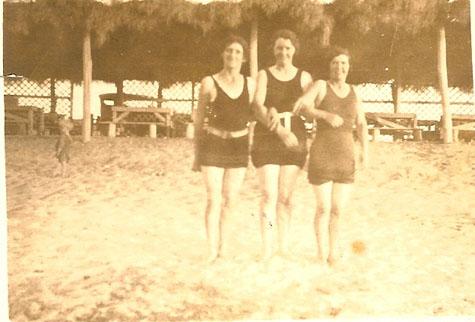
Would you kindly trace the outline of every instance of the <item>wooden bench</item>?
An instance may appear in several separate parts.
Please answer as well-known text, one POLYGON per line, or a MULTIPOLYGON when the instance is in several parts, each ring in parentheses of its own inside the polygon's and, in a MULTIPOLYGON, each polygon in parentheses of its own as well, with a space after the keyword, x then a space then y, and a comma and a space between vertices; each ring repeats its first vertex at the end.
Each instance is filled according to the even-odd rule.
POLYGON ((422 140, 422 130, 418 127, 416 114, 412 113, 374 113, 368 112, 366 115, 367 121, 369 126, 374 126, 367 129, 372 136, 374 141, 378 141, 381 134, 387 134, 391 135, 409 133, 413 135, 414 140, 418 141, 422 140))
POLYGON ((19 127, 20 134, 24 134, 31 135, 36 133, 43 134, 44 130, 44 119, 43 110, 40 108, 32 106, 18 106, 18 98, 13 96, 5 96, 5 125, 12 124, 19 127))
POLYGON ((454 141, 458 141, 460 137, 471 140, 475 135, 475 115, 471 115, 453 114, 452 119, 453 137, 454 141))
POLYGON ((170 137, 173 126, 172 118, 174 110, 162 108, 138 108, 122 106, 111 106, 112 120, 99 120, 98 124, 106 124, 108 127, 108 137, 115 137, 118 125, 149 125, 149 136, 156 139, 157 133, 157 127, 165 127, 167 137, 170 137), (146 116, 144 120, 142 119, 146 116))

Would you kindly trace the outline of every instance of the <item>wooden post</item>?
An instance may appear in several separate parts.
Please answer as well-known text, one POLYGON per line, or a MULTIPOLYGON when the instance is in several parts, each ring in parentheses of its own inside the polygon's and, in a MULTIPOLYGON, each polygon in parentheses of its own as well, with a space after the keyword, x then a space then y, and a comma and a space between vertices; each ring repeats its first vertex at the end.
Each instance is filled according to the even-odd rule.
MULTIPOLYGON (((249 47, 250 55, 249 61, 250 71, 250 76, 256 80, 258 73, 258 13, 255 11, 253 19, 251 23, 250 40, 250 49, 249 47)), ((254 133, 254 129, 256 122, 250 122, 249 127, 249 149, 252 149, 254 133)))
POLYGON ((72 118, 73 113, 73 109, 74 105, 73 107, 74 97, 74 84, 71 80, 70 83, 70 98, 69 96, 70 104, 70 113, 72 118))
POLYGON ((450 106, 448 98, 448 79, 447 72, 446 49, 446 42, 445 27, 441 25, 438 31, 438 62, 437 66, 438 70, 439 86, 441 97, 442 111, 443 115, 442 120, 442 134, 444 143, 452 143, 453 141, 452 120, 450 106))
POLYGON ((91 138, 91 112, 90 108, 91 104, 91 94, 92 72, 92 66, 91 43, 91 35, 90 31, 87 31, 84 36, 83 43, 83 123, 82 130, 83 142, 89 142, 91 138))
POLYGON ((32 108, 28 108, 27 115, 28 122, 27 125, 27 135, 32 135, 34 130, 34 109, 32 108))
POLYGON ((378 128, 374 128, 373 131, 373 141, 375 142, 379 142, 380 140, 380 129, 378 128))
POLYGON ((149 136, 152 138, 156 138, 157 136, 157 125, 154 123, 149 125, 149 136))
POLYGON ((159 88, 158 86, 157 100, 158 98, 157 103, 157 107, 160 108, 162 107, 163 95, 163 89, 162 82, 158 82, 159 88))
POLYGON ((399 64, 398 62, 396 68, 397 68, 396 77, 396 78, 392 84, 391 85, 392 92, 393 106, 394 113, 398 113, 400 112, 401 98, 402 89, 400 85, 401 81, 401 73, 399 64))
POLYGON ((251 23, 250 42, 250 76, 255 79, 257 78, 258 70, 258 20, 257 13, 256 13, 251 23))
MULTIPOLYGON (((52 76, 50 79, 50 92, 51 112, 54 113, 56 112, 56 102, 55 85, 55 80, 52 76)), ((71 114, 72 116, 72 112, 71 110, 71 114)))
POLYGON ((124 98, 123 91, 123 80, 121 80, 115 82, 117 92, 117 96, 115 102, 114 100, 114 105, 119 106, 123 105, 124 98))
POLYGON ((191 82, 191 111, 192 121, 194 118, 193 119, 194 110, 195 93, 195 83, 193 79, 191 82))
POLYGON ((108 133, 108 137, 115 137, 116 135, 116 124, 111 122, 110 124, 109 122, 108 133))

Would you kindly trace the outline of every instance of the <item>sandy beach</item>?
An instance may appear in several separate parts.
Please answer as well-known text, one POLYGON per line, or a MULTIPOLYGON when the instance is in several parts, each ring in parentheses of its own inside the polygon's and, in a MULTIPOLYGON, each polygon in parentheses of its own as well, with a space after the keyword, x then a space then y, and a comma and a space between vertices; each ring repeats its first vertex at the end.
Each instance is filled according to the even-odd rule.
POLYGON ((206 263, 206 237, 204 224, 205 192, 200 173, 191 172, 192 142, 182 138, 165 139, 93 137, 91 143, 83 144, 78 136, 73 144, 69 178, 54 177, 57 165, 54 155, 55 137, 8 136, 6 140, 6 179, 8 222, 8 264, 10 317, 12 321, 155 321, 297 319, 383 317, 475 316, 475 144, 463 143, 448 145, 424 142, 371 143, 369 168, 359 171, 348 211, 341 220, 340 247, 343 257, 338 266, 332 269, 317 264, 313 223, 315 200, 304 170, 300 175, 296 192, 296 208, 291 227, 291 257, 274 257, 267 265, 258 261, 261 243, 259 232, 259 189, 254 167, 249 167, 236 214, 229 221, 228 255, 211 265, 206 263))

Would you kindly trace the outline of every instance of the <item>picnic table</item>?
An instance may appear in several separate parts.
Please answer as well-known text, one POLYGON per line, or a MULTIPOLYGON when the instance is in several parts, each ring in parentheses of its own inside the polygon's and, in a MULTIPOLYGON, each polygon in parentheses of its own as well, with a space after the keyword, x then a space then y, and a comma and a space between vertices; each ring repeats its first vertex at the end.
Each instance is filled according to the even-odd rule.
POLYGON ((405 133, 409 133, 413 135, 414 140, 418 141, 422 140, 422 129, 418 127, 417 115, 413 113, 380 113, 368 112, 366 115, 368 126, 369 124, 368 130, 370 134, 372 134, 374 142, 378 140, 381 134, 398 135, 404 135, 405 133))
POLYGON ((165 127, 166 135, 169 137, 173 128, 172 117, 174 113, 171 109, 156 107, 163 101, 152 97, 138 95, 126 94, 122 94, 119 102, 119 94, 113 93, 100 95, 101 103, 101 116, 97 124, 107 126, 107 135, 110 137, 116 137, 118 126, 135 125, 148 125, 149 129, 149 136, 153 138, 157 137, 157 127, 165 127), (136 106, 131 106, 130 102, 134 102, 136 106), (108 105, 107 101, 111 101, 108 105))
POLYGON ((19 133, 24 134, 31 135, 36 133, 43 134, 44 130, 44 115, 42 109, 34 106, 22 106, 18 105, 18 98, 10 96, 5 96, 5 125, 12 124, 19 127, 19 133))
POLYGON ((475 115, 452 114, 452 121, 453 135, 454 141, 458 141, 460 137, 467 139, 472 139, 475 135, 475 115))

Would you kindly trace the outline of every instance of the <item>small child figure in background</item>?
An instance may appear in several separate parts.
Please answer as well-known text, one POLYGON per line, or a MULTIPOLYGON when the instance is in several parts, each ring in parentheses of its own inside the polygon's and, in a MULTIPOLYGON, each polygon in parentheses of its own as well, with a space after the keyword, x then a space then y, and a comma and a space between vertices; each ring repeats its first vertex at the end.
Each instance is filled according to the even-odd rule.
POLYGON ((60 134, 59 138, 56 144, 56 156, 60 164, 61 168, 61 176, 64 177, 66 176, 67 168, 67 164, 70 159, 70 147, 72 143, 72 139, 69 132, 73 129, 74 126, 72 121, 64 116, 60 116, 58 123, 59 130, 60 134))

